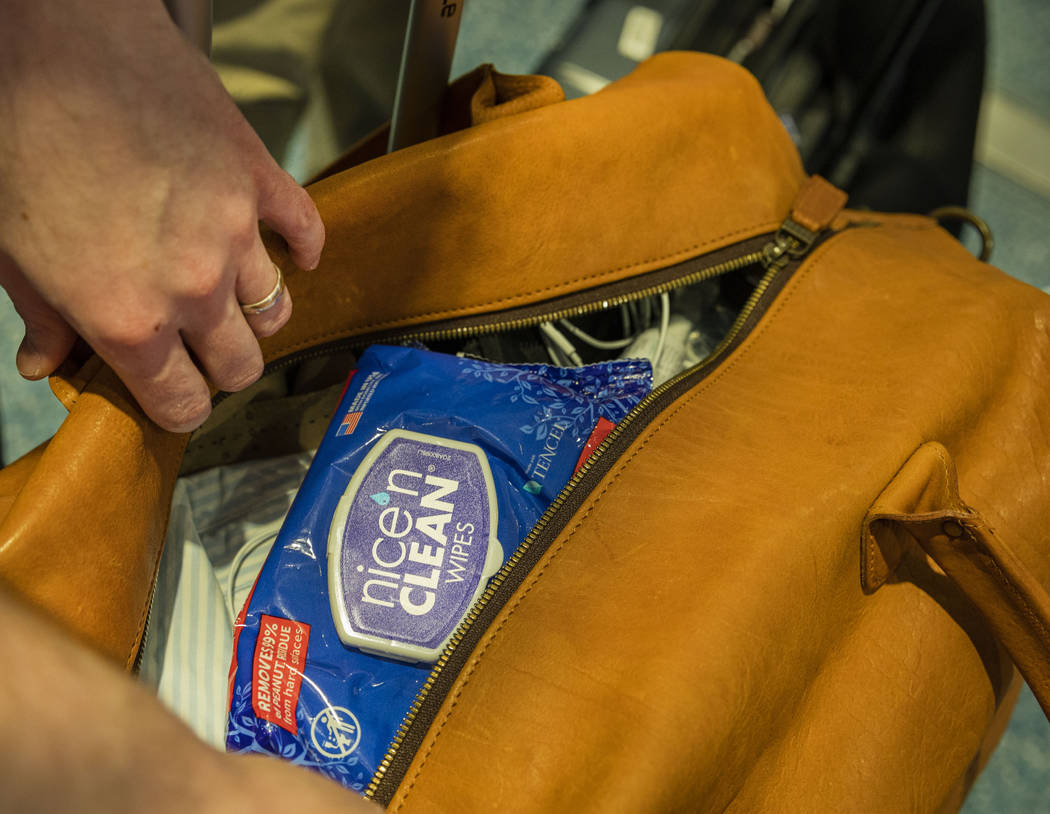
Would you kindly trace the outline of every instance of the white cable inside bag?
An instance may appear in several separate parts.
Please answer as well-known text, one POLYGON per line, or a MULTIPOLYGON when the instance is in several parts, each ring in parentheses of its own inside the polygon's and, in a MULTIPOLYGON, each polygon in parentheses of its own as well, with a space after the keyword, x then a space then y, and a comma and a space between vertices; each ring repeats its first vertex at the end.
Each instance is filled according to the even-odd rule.
POLYGON ((236 618, 239 610, 235 602, 235 590, 237 577, 249 557, 259 548, 264 545, 273 543, 280 529, 282 521, 269 524, 260 529, 239 548, 230 565, 227 581, 225 594, 232 618, 236 618))
POLYGON ((572 343, 551 323, 543 323, 539 326, 542 333, 549 352, 556 364, 564 366, 583 366, 582 360, 572 343), (557 350, 551 353, 552 347, 557 350), (559 353, 562 358, 558 358, 559 353))
POLYGON ((578 339, 594 348, 604 350, 617 350, 629 346, 634 340, 633 336, 615 340, 600 340, 587 333, 566 319, 558 321, 562 327, 578 339))
POLYGON ((660 294, 661 310, 661 316, 659 336, 657 346, 653 360, 653 366, 654 370, 659 367, 659 363, 665 346, 668 330, 670 318, 670 301, 668 292, 664 292, 660 294))
MULTIPOLYGON (((671 324, 671 308, 669 292, 659 294, 660 310, 659 329, 648 327, 654 318, 652 298, 646 298, 638 302, 630 302, 620 307, 625 331, 634 328, 637 333, 618 339, 598 339, 566 319, 559 320, 560 327, 583 343, 597 350, 612 351, 628 349, 622 357, 648 357, 656 370, 665 349, 671 324), (655 350, 650 344, 649 337, 656 340, 655 350)), ((552 323, 541 323, 539 327, 544 344, 553 363, 562 366, 582 366, 583 362, 576 348, 568 337, 552 323)))
POLYGON ((620 358, 648 358, 653 366, 654 386, 662 384, 696 361, 688 359, 686 353, 689 342, 689 337, 696 327, 693 321, 678 311, 672 311, 669 293, 660 294, 660 310, 659 325, 650 326, 639 332, 631 344, 623 352, 620 358))

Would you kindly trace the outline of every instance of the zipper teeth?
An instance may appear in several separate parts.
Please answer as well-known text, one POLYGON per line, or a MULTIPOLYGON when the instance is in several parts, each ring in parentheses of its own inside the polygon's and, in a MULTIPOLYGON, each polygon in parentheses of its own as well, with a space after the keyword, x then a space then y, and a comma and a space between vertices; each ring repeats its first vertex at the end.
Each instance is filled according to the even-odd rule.
POLYGON ((582 465, 548 507, 537 523, 491 580, 483 593, 470 609, 453 634, 406 713, 386 753, 380 762, 364 795, 370 799, 374 797, 389 767, 422 705, 456 649, 481 612, 523 557, 578 483, 590 470, 593 464, 620 434, 622 427, 630 421, 636 412, 680 377, 678 376, 647 395, 609 434, 582 465))
POLYGON ((705 280, 759 263, 762 257, 762 252, 753 252, 716 265, 701 269, 644 289, 595 300, 591 302, 533 316, 510 319, 484 326, 474 326, 408 334, 404 338, 422 341, 439 341, 447 339, 461 339, 480 333, 500 333, 528 328, 543 322, 550 322, 621 306, 638 299, 642 299, 686 286, 692 286, 705 280))
MULTIPOLYGON (((502 333, 594 312, 699 283, 744 267, 762 262, 762 252, 754 252, 683 275, 656 285, 532 316, 453 328, 402 333, 385 341, 407 341, 434 342, 468 338, 483 333, 502 333)), ((267 365, 264 374, 270 374, 306 360, 328 355, 335 349, 351 349, 371 345, 374 340, 367 337, 356 337, 291 354, 267 365)), ((231 395, 221 391, 213 401, 213 406, 231 395)))
MULTIPOLYGON (((429 342, 465 338, 485 332, 496 333, 515 330, 606 309, 703 282, 721 275, 762 262, 763 252, 756 251, 712 265, 655 285, 542 314, 487 324, 403 334, 397 339, 429 342)), ((536 535, 530 533, 491 581, 488 587, 463 620, 415 698, 364 795, 369 798, 373 796, 402 740, 434 682, 446 663, 449 655, 469 625, 488 601, 491 592, 504 581, 507 567, 519 561, 536 535)), ((576 474, 582 476, 591 468, 591 464, 619 434, 619 428, 628 424, 634 412, 683 377, 681 373, 652 392, 629 413, 595 450, 576 474)), ((306 360, 329 355, 333 349, 333 344, 318 348, 313 348, 292 354, 266 366, 265 373, 270 374, 306 360)), ((574 476, 558 495, 541 518, 533 532, 543 528, 551 514, 560 507, 578 479, 574 476)), ((713 359, 736 334, 740 320, 749 310, 746 305, 723 341, 719 344, 708 358, 713 359)), ((335 343, 337 348, 350 349, 370 344, 370 340, 357 338, 335 343)), ((151 595, 146 631, 136 657, 136 667, 141 664, 152 605, 151 595)), ((213 401, 213 406, 228 397, 230 393, 220 392, 213 401)), ((707 365, 706 360, 688 372, 693 372, 707 365)))
MULTIPOLYGON (((670 390, 686 379, 698 375, 715 363, 740 334, 780 269, 772 268, 763 276, 723 339, 705 360, 665 382, 652 391, 627 414, 598 446, 555 498, 533 528, 493 578, 456 629, 407 711, 386 753, 380 762, 364 794, 369 800, 374 798, 420 709, 457 648, 482 611, 566 501, 568 497, 598 461, 641 413, 670 390)), ((678 281, 646 290, 657 294, 681 285, 692 284, 732 269, 758 262, 762 254, 754 253, 743 258, 700 271, 678 281)), ((631 298, 618 298, 617 305, 631 298)))
POLYGON ((141 671, 143 661, 147 644, 150 637, 152 618, 152 614, 155 602, 156 589, 151 592, 143 626, 143 631, 131 670, 132 675, 138 675, 141 671))
POLYGON ((498 333, 516 330, 539 324, 591 313, 671 291, 678 288, 699 283, 720 275, 761 262, 762 252, 753 252, 748 254, 645 288, 532 316, 502 321, 492 324, 417 332, 404 334, 400 338, 426 342, 466 338, 481 333, 498 333))

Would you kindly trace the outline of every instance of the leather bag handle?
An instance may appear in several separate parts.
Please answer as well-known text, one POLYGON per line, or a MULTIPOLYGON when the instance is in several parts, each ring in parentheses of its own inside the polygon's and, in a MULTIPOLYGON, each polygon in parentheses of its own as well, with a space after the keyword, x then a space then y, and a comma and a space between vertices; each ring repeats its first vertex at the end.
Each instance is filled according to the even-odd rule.
MULTIPOLYGON (((499 73, 491 64, 484 64, 450 83, 443 99, 439 125, 440 133, 444 135, 564 101, 564 91, 553 78, 537 75, 516 75, 499 73)), ((388 145, 390 125, 386 124, 364 138, 356 145, 321 170, 309 180, 308 186, 383 155, 388 145)))
POLYGON ((1031 571, 976 511, 964 503, 959 496, 956 469, 947 451, 941 444, 929 443, 919 448, 873 505, 865 521, 862 560, 864 589, 872 592, 882 585, 900 562, 908 545, 917 543, 976 608, 1029 685, 1046 716, 1050 719, 1050 596, 1031 571))
POLYGON ((908 520, 903 524, 926 552, 979 610, 1029 685, 1046 715, 1050 719, 1050 597, 1016 555, 976 513, 945 512, 942 516, 908 520))

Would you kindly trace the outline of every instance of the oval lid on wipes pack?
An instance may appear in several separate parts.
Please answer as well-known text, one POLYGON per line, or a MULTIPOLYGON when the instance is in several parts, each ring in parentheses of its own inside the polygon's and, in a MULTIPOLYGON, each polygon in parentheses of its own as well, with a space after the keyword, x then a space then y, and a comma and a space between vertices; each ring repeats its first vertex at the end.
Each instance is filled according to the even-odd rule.
POLYGON ((441 654, 449 638, 503 561, 503 550, 496 537, 498 512, 493 477, 484 451, 476 445, 400 429, 387 430, 355 471, 335 511, 328 540, 329 595, 333 617, 341 641, 364 651, 408 661, 434 661, 441 654))

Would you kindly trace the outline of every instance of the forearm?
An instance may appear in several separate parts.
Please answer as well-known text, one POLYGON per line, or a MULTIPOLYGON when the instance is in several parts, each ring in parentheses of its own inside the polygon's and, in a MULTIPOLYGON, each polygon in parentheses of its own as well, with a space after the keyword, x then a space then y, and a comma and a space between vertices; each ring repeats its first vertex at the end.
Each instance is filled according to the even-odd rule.
POLYGON ((113 40, 113 47, 120 47, 118 40, 124 40, 127 50, 133 50, 140 41, 148 41, 174 26, 161 0, 0 0, 0 78, 25 78, 43 73, 61 75, 79 74, 86 57, 97 57, 100 37, 113 40))
MULTIPOLYGON (((9 159, 20 159, 29 154, 48 153, 57 176, 74 165, 70 141, 74 134, 83 149, 133 155, 148 152, 154 142, 162 141, 171 121, 142 115, 134 122, 128 121, 127 109, 165 108, 173 103, 172 114, 186 111, 183 100, 163 98, 171 93, 148 75, 149 69, 201 76, 212 72, 204 56, 186 48, 160 0, 0 0, 0 121, 5 122, 5 132, 0 135, 0 152, 6 147, 9 159), (159 98, 143 95, 152 87, 159 98)), ((76 175, 63 177, 66 186, 78 184, 76 175)), ((2 178, 0 189, 12 187, 12 178, 2 178)))
POLYGON ((218 766, 220 755, 213 754, 138 685, 9 596, 0 591, 0 652, 5 666, 0 675, 0 739, 5 745, 5 758, 0 764, 0 810, 25 812, 146 810, 158 799, 182 800, 186 810, 195 810, 209 788, 221 789, 225 781, 218 766))
POLYGON ((0 739, 4 744, 4 760, 0 762, 0 810, 29 814, 68 811, 82 814, 134 812, 193 812, 222 814, 284 808, 307 811, 376 812, 378 808, 320 776, 273 758, 224 755, 207 747, 138 684, 0 589, 0 652, 4 667, 0 674, 0 739))

